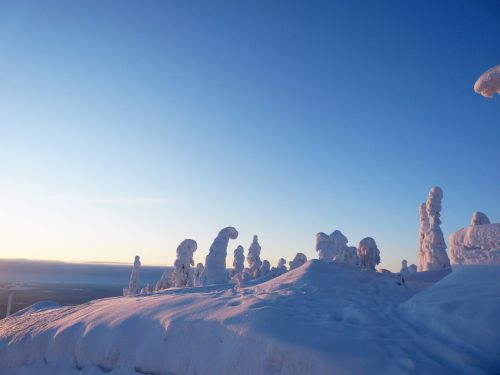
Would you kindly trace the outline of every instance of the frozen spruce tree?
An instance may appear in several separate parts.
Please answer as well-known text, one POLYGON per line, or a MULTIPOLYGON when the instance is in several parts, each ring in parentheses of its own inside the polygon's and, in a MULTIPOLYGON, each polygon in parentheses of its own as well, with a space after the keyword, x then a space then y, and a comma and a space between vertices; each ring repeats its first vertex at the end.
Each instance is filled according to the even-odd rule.
POLYGON ((137 295, 140 291, 139 286, 138 288, 140 269, 141 265, 140 258, 139 256, 135 256, 134 262, 130 278, 129 285, 128 289, 125 287, 123 293, 125 296, 130 295, 137 295))
POLYGON ((177 248, 176 253, 176 259, 174 263, 174 270, 172 274, 172 278, 171 282, 174 287, 184 287, 188 286, 191 272, 191 268, 194 264, 193 255, 197 248, 197 242, 191 239, 186 239, 181 242, 177 248))
POLYGON ((474 212, 472 217, 470 225, 476 226, 474 225, 479 225, 492 224, 487 216, 487 215, 481 212, 474 212))
POLYGON ((419 264, 418 271, 423 271, 422 267, 425 262, 426 253, 425 248, 425 239, 426 235, 429 230, 429 219, 427 214, 426 203, 424 202, 419 205, 420 225, 420 241, 419 245, 418 264, 419 264))
POLYGON ((214 240, 209 250, 209 253, 206 257, 205 268, 201 277, 201 285, 223 284, 229 282, 228 274, 226 268, 227 247, 230 239, 236 239, 238 236, 238 231, 233 227, 227 227, 222 229, 214 240))
POLYGON ((233 267, 232 276, 236 275, 244 270, 244 260, 245 260, 243 247, 240 245, 234 250, 234 254, 233 267))
POLYGON ((252 243, 248 250, 247 261, 249 266, 248 270, 252 278, 256 278, 260 276, 260 269, 262 265, 262 260, 261 262, 260 255, 261 247, 258 241, 258 236, 254 234, 252 243))
POLYGON ((202 263, 198 263, 196 266, 196 267, 193 274, 193 286, 197 287, 200 286, 201 286, 201 275, 202 275, 204 270, 204 266, 202 263))
POLYGON ((293 260, 289 262, 289 266, 290 270, 296 269, 297 268, 301 266, 307 262, 307 257, 305 254, 301 253, 297 253, 293 260))
POLYGON ((260 277, 265 276, 270 273, 271 268, 270 263, 268 260, 263 260, 262 263, 261 267, 259 271, 260 277))
POLYGON ((329 262, 333 261, 334 257, 336 254, 336 247, 334 242, 330 236, 323 232, 319 232, 316 236, 316 250, 318 254, 319 259, 325 261, 329 262))
POLYGON ((410 272, 408 268, 407 260, 403 259, 401 263, 401 268, 400 273, 402 274, 406 274, 410 273, 410 272))
POLYGON ((359 264, 361 268, 370 269, 375 270, 375 266, 380 263, 380 252, 378 248, 374 239, 370 237, 366 237, 360 241, 358 248, 357 254, 359 259, 360 264, 359 264))
POLYGON ((443 190, 439 187, 435 186, 430 190, 426 205, 426 212, 429 222, 429 228, 425 235, 423 243, 423 248, 420 254, 418 267, 419 271, 435 270, 445 268, 450 268, 450 262, 446 250, 446 245, 442 231, 440 227, 440 214, 442 207, 441 203, 443 198, 443 190))
POLYGON ((287 272, 286 264, 286 260, 284 258, 280 258, 276 267, 271 268, 271 272, 274 277, 279 276, 287 272))

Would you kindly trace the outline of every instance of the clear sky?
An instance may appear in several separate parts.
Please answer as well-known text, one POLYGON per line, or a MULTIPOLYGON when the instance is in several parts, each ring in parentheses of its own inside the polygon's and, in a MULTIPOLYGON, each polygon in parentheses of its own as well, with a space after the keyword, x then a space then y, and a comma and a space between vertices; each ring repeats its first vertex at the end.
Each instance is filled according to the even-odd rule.
POLYGON ((475 94, 472 87, 479 74, 500 62, 500 3, 496 1, 167 1, 1 1, 0 5, 0 257, 83 261, 131 261, 139 253, 144 264, 173 264, 177 244, 186 237, 199 242, 195 261, 202 261, 219 229, 231 225, 239 229, 240 237, 229 244, 228 264, 232 263, 232 251, 239 243, 247 249, 254 233, 259 235, 263 257, 275 264, 279 256, 290 260, 298 250, 314 258, 315 232, 341 230, 355 247, 363 236, 373 236, 381 249, 382 266, 396 270, 402 257, 415 263, 418 246, 418 206, 433 185, 440 185, 445 193, 442 216, 444 236, 468 224, 473 210, 485 211, 493 222, 500 222, 500 97, 489 100, 475 94))

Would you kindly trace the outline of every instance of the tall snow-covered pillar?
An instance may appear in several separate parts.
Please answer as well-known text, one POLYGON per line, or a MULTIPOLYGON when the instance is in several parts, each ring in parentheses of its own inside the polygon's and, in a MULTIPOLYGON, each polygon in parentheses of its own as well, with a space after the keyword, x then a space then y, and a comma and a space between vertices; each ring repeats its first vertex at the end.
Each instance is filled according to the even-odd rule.
POLYGON ((214 240, 209 250, 209 253, 206 257, 205 268, 201 277, 201 281, 202 285, 223 284, 229 282, 228 274, 226 268, 227 247, 230 239, 236 239, 238 236, 238 231, 233 227, 226 227, 220 231, 218 235, 214 240))
POLYGON ((446 245, 442 231, 440 227, 440 213, 442 208, 443 190, 439 187, 435 186, 430 190, 426 205, 426 212, 429 222, 429 228, 425 235, 423 243, 423 248, 419 257, 419 271, 436 270, 446 268, 450 268, 450 261, 446 249, 446 245))
POLYGON ((234 250, 233 271, 232 276, 236 275, 244 270, 244 259, 245 261, 244 252, 244 248, 240 245, 234 250))
POLYGON ((262 265, 262 260, 261 262, 260 255, 261 247, 258 241, 258 236, 254 234, 252 243, 248 250, 247 260, 249 267, 249 272, 252 278, 256 278, 260 276, 260 269, 262 265))
POLYGON ((138 288, 140 269, 141 265, 140 258, 139 256, 135 256, 134 264, 133 267, 130 278, 128 290, 124 288, 124 295, 135 295, 139 293, 139 288, 138 288))

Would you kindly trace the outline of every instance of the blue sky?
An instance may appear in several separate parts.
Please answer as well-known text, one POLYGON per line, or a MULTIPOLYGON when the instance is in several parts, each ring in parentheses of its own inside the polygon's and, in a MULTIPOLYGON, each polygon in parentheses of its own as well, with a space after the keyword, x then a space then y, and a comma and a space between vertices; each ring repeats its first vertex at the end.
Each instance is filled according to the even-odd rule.
POLYGON ((219 229, 232 224, 240 231, 240 238, 230 244, 229 253, 240 243, 247 249, 254 233, 260 236, 263 257, 274 263, 282 256, 289 260, 300 250, 313 257, 315 232, 341 230, 355 247, 362 237, 374 236, 381 250, 382 266, 395 269, 403 257, 415 263, 418 244, 418 206, 433 185, 440 185, 445 193, 442 216, 445 236, 468 223, 473 210, 485 211, 495 223, 500 220, 500 97, 488 100, 475 94, 471 86, 483 71, 500 63, 500 4, 496 1, 336 1, 314 2, 278 1, 153 1, 145 2, 107 1, 7 1, 0 3, 0 165, 2 173, 0 187, 0 257, 102 261, 131 261, 137 252, 145 264, 173 264, 177 244, 186 237, 198 240, 197 261, 202 261, 219 229))

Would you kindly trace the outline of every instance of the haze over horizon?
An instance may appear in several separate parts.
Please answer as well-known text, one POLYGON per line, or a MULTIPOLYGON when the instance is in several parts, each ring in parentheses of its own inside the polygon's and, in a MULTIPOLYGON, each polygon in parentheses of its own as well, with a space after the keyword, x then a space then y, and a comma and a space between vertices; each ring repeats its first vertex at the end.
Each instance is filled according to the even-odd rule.
POLYGON ((94 2, 34 1, 0 2, 0 136, 2 181, 0 185, 0 258, 16 258, 131 263, 136 253, 146 265, 173 265, 177 245, 187 237, 199 242, 194 261, 203 261, 218 230, 230 225, 236 227, 241 235, 229 244, 228 265, 232 264, 232 251, 239 243, 247 250, 255 233, 259 236, 263 257, 274 265, 280 256, 290 261, 297 251, 315 259, 315 233, 342 230, 353 247, 365 236, 374 237, 381 252, 381 267, 398 270, 402 258, 416 264, 418 247, 418 207, 434 184, 444 188, 442 226, 445 236, 468 224, 473 211, 484 211, 493 222, 500 222, 500 150, 500 98, 489 100, 474 93, 473 84, 481 73, 500 62, 500 3, 496 1, 451 1, 387 2, 383 8, 376 2, 357 4, 347 1, 306 3, 294 2, 155 2, 138 5, 130 0, 117 4, 94 2))

